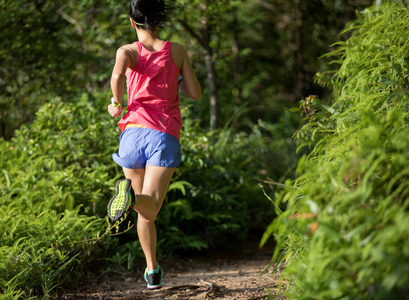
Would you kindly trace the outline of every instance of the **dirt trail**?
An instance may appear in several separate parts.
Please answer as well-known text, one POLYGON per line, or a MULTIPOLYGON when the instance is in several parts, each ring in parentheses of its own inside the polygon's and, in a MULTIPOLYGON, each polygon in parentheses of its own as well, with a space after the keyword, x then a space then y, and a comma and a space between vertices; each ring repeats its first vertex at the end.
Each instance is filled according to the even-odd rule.
POLYGON ((163 279, 164 287, 158 290, 148 291, 142 276, 125 278, 110 278, 109 280, 89 282, 83 285, 75 291, 66 291, 64 295, 59 296, 58 299, 74 300, 72 299, 108 300, 157 299, 268 299, 267 294, 273 295, 273 299, 285 299, 278 288, 279 280, 277 274, 273 275, 269 273, 261 275, 262 271, 271 259, 271 254, 265 252, 254 252, 246 254, 210 254, 199 257, 192 257, 185 259, 176 259, 160 262, 166 274, 163 279))

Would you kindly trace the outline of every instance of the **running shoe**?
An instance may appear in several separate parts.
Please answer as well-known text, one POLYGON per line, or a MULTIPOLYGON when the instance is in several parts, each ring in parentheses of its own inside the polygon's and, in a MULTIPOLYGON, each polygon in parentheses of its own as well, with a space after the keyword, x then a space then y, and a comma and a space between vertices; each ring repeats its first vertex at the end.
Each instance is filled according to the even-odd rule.
POLYGON ((135 195, 132 188, 130 179, 123 179, 116 183, 116 193, 114 197, 109 201, 107 209, 108 215, 111 220, 115 221, 121 218, 130 208, 134 206, 135 202, 135 195))
POLYGON ((163 283, 161 282, 164 272, 162 268, 158 263, 158 267, 154 270, 149 272, 147 268, 145 269, 144 278, 147 283, 147 288, 150 290, 156 289, 160 289, 163 285, 163 283))

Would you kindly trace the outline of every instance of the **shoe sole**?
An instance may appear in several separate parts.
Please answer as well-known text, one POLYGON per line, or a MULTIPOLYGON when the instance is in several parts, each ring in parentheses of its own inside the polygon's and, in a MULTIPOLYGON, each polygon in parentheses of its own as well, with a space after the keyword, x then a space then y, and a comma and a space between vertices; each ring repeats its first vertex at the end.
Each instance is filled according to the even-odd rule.
POLYGON ((163 287, 163 284, 161 284, 157 286, 149 286, 148 284, 147 288, 148 290, 152 290, 159 289, 163 287))
POLYGON ((124 179, 117 182, 116 187, 116 193, 113 198, 109 201, 107 209, 108 215, 111 220, 115 221, 121 218, 124 214, 131 206, 131 197, 130 193, 131 189, 131 181, 128 179, 124 179))

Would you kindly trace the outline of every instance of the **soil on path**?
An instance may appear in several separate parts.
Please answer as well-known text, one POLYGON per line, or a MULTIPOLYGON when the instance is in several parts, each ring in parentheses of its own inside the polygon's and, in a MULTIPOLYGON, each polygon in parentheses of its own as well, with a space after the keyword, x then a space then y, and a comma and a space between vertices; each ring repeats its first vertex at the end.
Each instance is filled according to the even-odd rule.
POLYGON ((280 282, 277 274, 266 273, 262 275, 263 270, 271 260, 271 253, 258 251, 245 254, 232 253, 228 254, 208 254, 204 256, 170 260, 161 262, 165 275, 163 279, 164 285, 162 289, 150 291, 146 289, 146 284, 141 276, 124 278, 112 277, 81 284, 75 291, 65 291, 64 295, 59 296, 58 299, 72 300, 77 299, 103 300, 160 299, 264 299, 269 299, 268 295, 274 299, 285 300, 278 286, 280 282))

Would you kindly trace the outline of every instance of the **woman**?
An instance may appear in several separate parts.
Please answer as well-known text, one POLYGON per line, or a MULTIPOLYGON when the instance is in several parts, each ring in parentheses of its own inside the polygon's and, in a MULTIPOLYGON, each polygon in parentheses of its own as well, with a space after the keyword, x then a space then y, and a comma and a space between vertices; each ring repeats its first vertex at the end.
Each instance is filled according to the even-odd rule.
POLYGON ((156 260, 156 229, 154 221, 162 205, 172 176, 181 159, 179 138, 182 123, 179 106, 178 88, 182 90, 185 95, 195 100, 201 98, 201 87, 192 68, 188 55, 182 45, 159 39, 159 30, 165 21, 167 8, 163 0, 133 0, 129 5, 131 26, 136 29, 138 41, 118 48, 116 60, 111 79, 111 87, 113 95, 112 102, 108 107, 108 111, 112 117, 120 116, 122 109, 122 99, 125 76, 127 81, 128 103, 128 112, 118 123, 122 132, 118 154, 113 154, 114 161, 123 167, 125 178, 116 184, 116 194, 108 204, 108 215, 113 220, 119 219, 131 206, 138 212, 137 231, 146 259, 147 267, 144 275, 148 289, 162 288, 163 271, 156 260))

